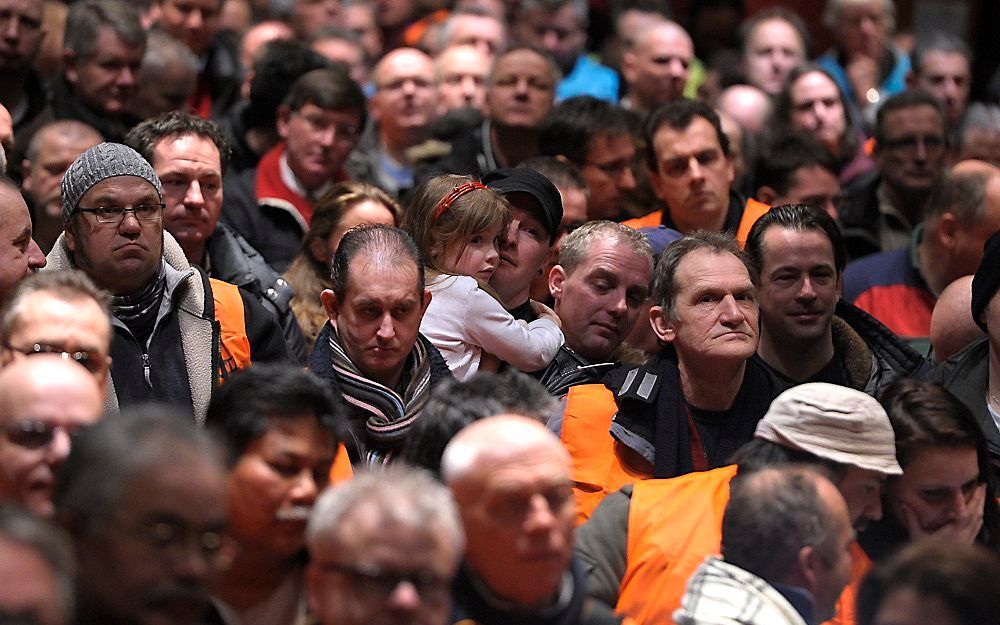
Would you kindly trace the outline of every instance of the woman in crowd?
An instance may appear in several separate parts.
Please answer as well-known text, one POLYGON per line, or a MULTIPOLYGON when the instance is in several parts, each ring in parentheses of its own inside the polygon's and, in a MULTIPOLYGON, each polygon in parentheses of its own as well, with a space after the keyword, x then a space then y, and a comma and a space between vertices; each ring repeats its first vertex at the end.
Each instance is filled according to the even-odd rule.
POLYGON ((381 189, 373 185, 360 182, 346 182, 335 185, 317 202, 309 230, 303 240, 298 253, 284 277, 297 293, 290 304, 302 329, 308 348, 311 349, 321 329, 328 319, 320 300, 320 292, 331 287, 330 274, 330 262, 344 233, 351 228, 365 224, 378 224, 397 225, 401 218, 401 209, 397 202, 381 189))

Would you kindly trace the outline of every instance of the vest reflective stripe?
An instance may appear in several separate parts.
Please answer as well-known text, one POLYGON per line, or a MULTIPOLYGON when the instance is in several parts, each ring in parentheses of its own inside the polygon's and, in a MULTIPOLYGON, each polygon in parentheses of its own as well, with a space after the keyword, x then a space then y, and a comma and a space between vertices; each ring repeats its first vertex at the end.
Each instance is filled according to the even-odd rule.
POLYGON ((214 303, 215 319, 220 324, 220 360, 219 383, 222 384, 228 376, 237 371, 251 366, 251 351, 246 329, 243 301, 237 286, 215 279, 210 279, 214 303))
POLYGON ((756 221, 770 210, 770 206, 749 198, 745 204, 741 220, 737 229, 736 238, 741 249, 745 248, 746 242, 751 228, 756 221))
POLYGON ((647 480, 635 483, 629 510, 627 562, 616 610, 631 616, 641 623, 673 624, 672 614, 680 605, 688 580, 707 555, 717 555, 720 549, 722 515, 729 498, 729 482, 736 474, 736 465, 731 465, 704 472, 694 473, 670 479, 647 480))
POLYGON ((602 384, 572 386, 567 397, 560 438, 571 455, 574 498, 576 505, 576 524, 581 524, 588 519, 601 500, 607 495, 634 481, 648 479, 649 475, 632 469, 623 464, 616 449, 618 444, 608 431, 617 409, 613 393, 602 384))
MULTIPOLYGON (((729 498, 729 484, 737 472, 736 464, 717 469, 664 480, 648 480, 635 483, 629 510, 626 570, 622 580, 616 611, 634 617, 637 622, 673 625, 672 614, 680 605, 688 580, 706 556, 720 554, 722 517, 729 498)), ((856 625, 855 603, 860 582, 873 565, 858 544, 851 545, 851 579, 838 600, 835 617, 822 625, 856 625)))

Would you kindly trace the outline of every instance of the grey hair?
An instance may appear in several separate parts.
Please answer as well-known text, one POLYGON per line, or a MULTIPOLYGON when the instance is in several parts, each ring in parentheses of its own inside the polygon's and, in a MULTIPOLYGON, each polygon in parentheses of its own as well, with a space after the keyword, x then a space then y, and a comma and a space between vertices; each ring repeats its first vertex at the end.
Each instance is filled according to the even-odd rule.
POLYGON ((505 43, 507 39, 507 26, 503 21, 498 19, 487 11, 477 7, 470 7, 452 12, 439 29, 435 38, 437 50, 442 51, 446 48, 456 44, 449 43, 455 28, 454 24, 458 17, 471 16, 488 18, 497 22, 500 25, 505 43))
POLYGON ((928 201, 925 220, 929 225, 936 222, 944 212, 951 212, 963 227, 971 227, 981 222, 986 215, 986 204, 984 199, 987 186, 996 175, 981 171, 971 171, 967 172, 946 173, 928 201))
POLYGON ((500 60, 513 53, 526 50, 534 53, 541 57, 546 62, 549 67, 551 77, 553 80, 553 92, 556 86, 562 80, 563 74, 556 61, 547 51, 535 46, 522 44, 513 46, 497 54, 491 67, 488 75, 487 82, 488 87, 493 87, 496 68, 500 60))
POLYGON ((141 23, 139 14, 135 7, 122 0, 86 0, 71 4, 66 20, 64 48, 74 51, 78 57, 86 59, 91 57, 96 51, 98 36, 102 27, 108 27, 119 37, 130 45, 140 45, 145 46, 147 37, 141 23))
POLYGON ((110 333, 110 295, 96 286, 86 274, 78 270, 37 272, 19 282, 9 296, 0 316, 0 339, 8 340, 22 319, 26 303, 30 296, 37 293, 46 293, 57 299, 72 302, 88 299, 93 300, 108 317, 108 327, 110 333))
POLYGON ((588 257, 592 245, 598 241, 611 240, 618 244, 627 246, 633 252, 647 259, 650 270, 652 270, 654 252, 645 234, 621 224, 604 220, 586 222, 574 230, 565 237, 560 244, 559 262, 568 276, 588 257))
POLYGON ((963 134, 966 130, 975 129, 1000 130, 1000 106, 994 104, 990 104, 979 102, 972 102, 968 107, 961 126, 961 131, 963 134))
POLYGON ((464 549, 465 539, 457 508, 449 490, 424 470, 396 463, 377 471, 359 472, 349 482, 326 489, 315 504, 307 526, 305 536, 308 549, 313 557, 321 542, 332 540, 336 542, 341 539, 345 521, 354 511, 365 506, 374 507, 383 523, 423 529, 439 529, 444 531, 458 556, 464 549))
POLYGON ((14 505, 0 505, 0 538, 31 549, 44 559, 51 569, 55 577, 58 607, 64 623, 68 624, 74 622, 74 586, 75 564, 71 543, 63 532, 28 512, 14 505))
POLYGON ((70 141, 81 141, 92 138, 94 139, 94 145, 103 141, 102 135, 95 129, 87 124, 76 120, 66 119, 60 119, 43 125, 32 137, 25 152, 25 156, 28 161, 34 161, 42 149, 42 143, 52 132, 70 141))
POLYGON ((200 70, 200 63, 197 57, 188 46, 176 38, 162 31, 153 30, 149 33, 146 50, 141 64, 140 77, 143 82, 150 83, 161 80, 168 64, 173 61, 180 63, 191 74, 196 76, 200 70))
POLYGON ((721 552, 724 560, 772 583, 781 581, 792 569, 802 547, 815 547, 823 559, 831 562, 836 548, 836 527, 834 514, 819 496, 818 481, 827 479, 810 469, 799 467, 782 467, 765 469, 735 478, 731 485, 730 498, 723 515, 721 552))
MULTIPOLYGON (((825 26, 831 31, 836 30, 839 22, 841 11, 846 5, 855 4, 861 4, 867 0, 828 0, 822 16, 822 20, 825 26)), ((895 29, 895 6, 893 0, 882 0, 883 7, 887 31, 890 35, 895 29)))

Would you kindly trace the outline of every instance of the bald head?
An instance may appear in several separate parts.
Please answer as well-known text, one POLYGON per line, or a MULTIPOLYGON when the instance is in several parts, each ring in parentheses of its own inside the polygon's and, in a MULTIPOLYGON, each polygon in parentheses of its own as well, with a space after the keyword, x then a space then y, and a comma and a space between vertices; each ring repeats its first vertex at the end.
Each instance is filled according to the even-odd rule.
POLYGON ((548 459, 557 467, 564 466, 568 476, 570 464, 570 457, 556 436, 537 421, 518 415, 507 414, 491 417, 477 421, 459 432, 446 448, 442 460, 442 474, 445 482, 454 488, 459 484, 474 480, 496 467, 520 462, 531 457, 548 459))
POLYGON ((103 408, 103 396, 96 380, 80 365, 56 355, 36 355, 18 360, 0 371, 0 466, 0 500, 17 502, 39 516, 49 517, 53 516, 52 496, 57 468, 64 462, 70 451, 70 434, 81 428, 95 423, 101 416, 103 408))
POLYGON ((956 279, 942 291, 934 307, 931 319, 930 338, 933 348, 934 359, 939 362, 946 360, 973 341, 986 335, 973 320, 971 309, 971 288, 973 276, 968 275, 956 279))
POLYGON ((644 110, 651 110, 662 104, 681 98, 689 77, 689 67, 694 55, 693 43, 687 32, 675 22, 666 20, 654 22, 637 33, 632 44, 623 57, 622 72, 633 105, 644 110))
POLYGON ((732 117, 745 129, 754 135, 758 135, 762 132, 764 124, 771 114, 772 108, 772 102, 769 96, 759 88, 748 85, 735 85, 724 89, 721 93, 717 102, 716 107, 719 111, 732 117))

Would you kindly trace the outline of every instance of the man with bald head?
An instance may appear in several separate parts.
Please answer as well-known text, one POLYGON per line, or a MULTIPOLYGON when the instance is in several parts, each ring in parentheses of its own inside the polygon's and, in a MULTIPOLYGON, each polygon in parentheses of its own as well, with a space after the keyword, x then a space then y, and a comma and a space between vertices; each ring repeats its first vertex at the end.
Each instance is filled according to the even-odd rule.
POLYGON ((976 324, 971 312, 972 275, 967 275, 956 279, 943 290, 939 296, 932 312, 930 330, 930 339, 932 347, 931 355, 936 362, 943 362, 971 343, 985 336, 983 330, 976 324))
POLYGON ((54 513, 52 498, 57 471, 70 452, 71 434, 96 422, 102 415, 103 394, 94 378, 81 366, 66 358, 52 354, 38 354, 0 369, 0 492, 0 500, 17 503, 40 517, 51 518, 54 513))
POLYGON ((370 112, 375 123, 361 140, 352 154, 347 166, 352 179, 370 182, 394 195, 414 187, 414 167, 407 150, 429 138, 431 125, 435 117, 434 78, 433 60, 416 48, 400 48, 389 53, 380 60, 373 70, 374 95, 370 101, 370 112))
POLYGON ((719 112, 730 116, 755 138, 760 136, 771 115, 772 109, 772 101, 765 92, 758 88, 750 85, 734 85, 722 90, 716 103, 716 108, 719 112))
POLYGON ((755 86, 771 96, 778 96, 790 71, 805 62, 808 57, 808 31, 798 15, 782 7, 775 7, 759 12, 744 22, 740 31, 743 72, 749 84, 755 86))
POLYGON ((532 623, 579 623, 583 622, 604 623, 617 622, 606 605, 584 597, 584 577, 573 556, 573 504, 570 457, 557 438, 542 425, 523 416, 502 415, 483 419, 462 430, 446 447, 442 460, 442 474, 455 499, 466 535, 465 565, 460 569, 454 587, 453 623, 468 619, 482 623, 500 622, 530 615, 532 623))
POLYGON ((622 105, 640 112, 647 113, 668 102, 682 98, 689 75, 689 67, 694 57, 693 43, 687 32, 677 23, 670 21, 662 21, 646 27, 637 34, 632 44, 623 56, 622 71, 627 90, 622 105))
POLYGON ((980 161, 963 161, 953 167, 929 199, 922 227, 915 230, 907 247, 866 257, 849 264, 844 273, 844 298, 873 315, 897 334, 909 338, 926 339, 930 334, 930 322, 935 300, 945 287, 958 277, 974 273, 980 262, 986 239, 1000 228, 1000 169, 980 161))
POLYGON ((32 237, 32 223, 26 203, 15 183, 0 173, 0 304, 6 298, 17 283, 32 272, 47 265, 45 257, 32 237))
POLYGON ((490 57, 480 49, 471 45, 462 44, 448 47, 441 51, 434 60, 437 107, 437 115, 443 115, 451 110, 462 108, 482 109, 485 99, 485 85, 491 62, 490 57))

